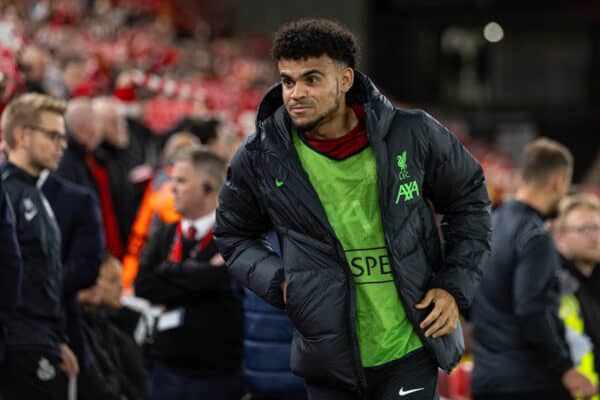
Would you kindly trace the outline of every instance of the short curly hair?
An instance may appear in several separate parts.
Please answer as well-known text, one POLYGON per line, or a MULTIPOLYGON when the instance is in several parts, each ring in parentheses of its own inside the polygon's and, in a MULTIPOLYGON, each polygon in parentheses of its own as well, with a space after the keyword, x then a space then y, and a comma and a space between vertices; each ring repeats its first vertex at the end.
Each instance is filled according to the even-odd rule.
POLYGON ((332 59, 345 64, 349 67, 355 68, 358 55, 358 43, 356 37, 346 28, 335 21, 324 19, 301 19, 283 25, 274 35, 272 54, 275 60, 286 59, 298 60, 326 55, 332 59))

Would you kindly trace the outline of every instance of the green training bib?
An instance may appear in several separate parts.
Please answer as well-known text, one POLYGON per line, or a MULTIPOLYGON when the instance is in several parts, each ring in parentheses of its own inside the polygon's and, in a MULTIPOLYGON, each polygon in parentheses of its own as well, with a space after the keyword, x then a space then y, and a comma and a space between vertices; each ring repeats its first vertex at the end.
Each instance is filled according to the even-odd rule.
POLYGON ((354 280, 357 303, 357 317, 356 332, 360 349, 362 363, 364 367, 378 366, 397 359, 423 346, 406 315, 395 286, 381 221, 379 197, 378 198, 376 164, 373 149, 369 147, 343 160, 335 160, 319 153, 304 143, 297 133, 294 133, 294 144, 302 164, 326 212, 328 219, 344 249, 348 265, 354 280))

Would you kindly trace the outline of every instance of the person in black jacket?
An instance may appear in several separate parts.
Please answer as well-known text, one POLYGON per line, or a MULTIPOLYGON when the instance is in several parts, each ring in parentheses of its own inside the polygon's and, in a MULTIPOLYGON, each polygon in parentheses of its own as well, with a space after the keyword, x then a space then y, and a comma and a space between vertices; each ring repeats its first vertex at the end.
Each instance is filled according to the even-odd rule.
POLYGON ((21 257, 15 233, 14 218, 14 213, 10 208, 10 204, 7 200, 6 194, 3 188, 2 181, 0 178, 0 243, 3 243, 0 247, 0 351, 0 364, 4 358, 5 334, 5 327, 6 321, 12 311, 15 309, 20 292, 22 276, 22 266, 21 257))
POLYGON ((85 347, 83 343, 81 327, 81 314, 77 300, 77 292, 91 286, 96 282, 101 263, 106 257, 106 250, 104 246, 104 233, 98 200, 93 192, 86 188, 68 181, 57 174, 44 171, 40 178, 43 192, 51 206, 59 226, 61 234, 62 255, 64 279, 63 286, 63 293, 65 305, 65 315, 67 322, 67 330, 71 344, 81 366, 85 367, 85 347))
POLYGON ((63 399, 67 397, 68 378, 74 378, 78 373, 78 362, 66 343, 62 298, 63 276, 61 256, 61 236, 54 214, 40 187, 39 176, 44 169, 56 170, 66 143, 66 137, 63 117, 65 103, 41 94, 25 94, 14 99, 3 112, 1 125, 8 152, 8 162, 2 166, 2 180, 15 216, 17 237, 23 261, 23 276, 22 295, 16 310, 8 319, 6 341, 7 348, 5 365, 1 375, 0 390, 7 399, 63 399))
POLYGON ((88 369, 84 370, 78 384, 78 398, 82 400, 141 400, 146 398, 145 381, 145 373, 142 352, 141 348, 135 343, 132 336, 114 322, 113 315, 123 309, 121 302, 121 267, 119 261, 110 256, 103 262, 96 285, 79 292, 78 297, 84 311, 84 332, 89 345, 90 352, 88 369))
POLYGON ((139 272, 135 282, 135 294, 156 304, 162 304, 166 308, 157 323, 151 353, 154 363, 150 376, 152 384, 150 399, 155 400, 179 399, 188 400, 203 398, 225 400, 237 400, 241 397, 242 329, 242 314, 240 302, 234 296, 228 272, 213 240, 213 228, 218 191, 224 180, 225 162, 210 150, 198 147, 190 147, 175 157, 172 176, 175 209, 182 215, 182 222, 159 227, 148 241, 141 256, 139 272))
POLYGON ((275 35, 273 51, 282 81, 266 93, 257 113, 256 132, 243 143, 231 163, 226 183, 220 195, 215 232, 219 248, 235 278, 274 306, 285 307, 295 327, 291 353, 291 371, 305 378, 310 399, 383 399, 407 396, 408 400, 438 398, 436 384, 438 365, 448 372, 459 362, 464 346, 457 313, 469 307, 489 250, 489 200, 481 167, 450 132, 423 111, 396 110, 367 77, 356 70, 356 43, 353 34, 332 21, 322 20, 301 20, 286 25, 275 35), (272 226, 278 233, 283 250, 280 258, 265 244, 264 236, 272 226), (446 240, 444 253, 429 202, 443 215, 442 228, 446 240))
POLYGON ((131 147, 130 137, 125 119, 121 114, 116 99, 108 97, 94 98, 93 105, 96 128, 100 131, 104 140, 95 152, 95 156, 99 164, 105 166, 109 185, 109 190, 115 214, 121 251, 117 254, 110 253, 120 260, 124 254, 129 235, 144 189, 141 185, 136 187, 130 177, 131 172, 134 167, 143 163, 140 153, 131 147))
POLYGON ((81 315, 81 311, 77 299, 77 292, 95 284, 101 263, 106 257, 104 234, 98 200, 92 191, 80 185, 75 184, 63 178, 57 174, 44 171, 40 177, 41 187, 53 210, 61 232, 61 250, 63 266, 63 292, 65 309, 66 327, 72 349, 77 357, 82 371, 87 366, 87 354, 83 336, 81 315))
POLYGON ((567 399, 575 395, 591 396, 596 390, 589 381, 574 368, 564 334, 564 326, 558 315, 560 288, 558 276, 560 263, 554 242, 544 225, 544 216, 554 213, 560 200, 567 192, 571 179, 573 159, 567 148, 544 137, 530 143, 524 150, 521 171, 522 184, 518 189, 513 200, 506 201, 493 215, 492 253, 489 267, 484 274, 479 292, 473 303, 471 317, 474 328, 474 342, 473 353, 475 361, 472 377, 472 392, 476 399, 567 399))
MULTIPOLYGON (((596 195, 581 193, 567 197, 561 201, 559 208, 559 214, 553 225, 553 230, 558 250, 561 256, 561 287, 562 297, 571 296, 571 305, 576 301, 578 305, 577 310, 569 316, 577 319, 583 328, 581 332, 574 332, 580 335, 585 335, 592 344, 590 351, 594 359, 594 363, 586 368, 592 367, 596 375, 600 372, 600 270, 598 266, 600 262, 600 201, 596 195)), ((585 371, 585 368, 579 370, 585 371)))

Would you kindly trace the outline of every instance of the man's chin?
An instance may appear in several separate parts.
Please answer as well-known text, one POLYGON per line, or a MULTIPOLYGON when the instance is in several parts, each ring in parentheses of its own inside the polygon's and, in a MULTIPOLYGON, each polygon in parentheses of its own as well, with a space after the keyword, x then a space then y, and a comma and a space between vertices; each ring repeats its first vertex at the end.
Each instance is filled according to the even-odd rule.
POLYGON ((294 121, 292 118, 292 122, 294 126, 295 130, 299 131, 300 132, 308 132, 314 130, 314 128, 318 125, 319 121, 319 120, 300 122, 302 121, 294 121))

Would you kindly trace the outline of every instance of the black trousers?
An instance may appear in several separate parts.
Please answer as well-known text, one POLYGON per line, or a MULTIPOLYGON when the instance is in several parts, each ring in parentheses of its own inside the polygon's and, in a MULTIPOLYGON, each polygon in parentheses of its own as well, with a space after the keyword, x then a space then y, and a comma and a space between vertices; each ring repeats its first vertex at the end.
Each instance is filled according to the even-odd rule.
POLYGON ((309 400, 428 400, 439 400, 439 395, 437 389, 438 368, 436 363, 424 349, 419 349, 398 360, 377 367, 365 368, 368 389, 365 397, 361 398, 354 393, 332 386, 307 382, 307 388, 309 400))
POLYGON ((0 373, 0 396, 5 400, 23 400, 28 399, 63 400, 67 399, 68 391, 68 378, 59 366, 61 359, 56 355, 41 351, 8 351, 0 373))

